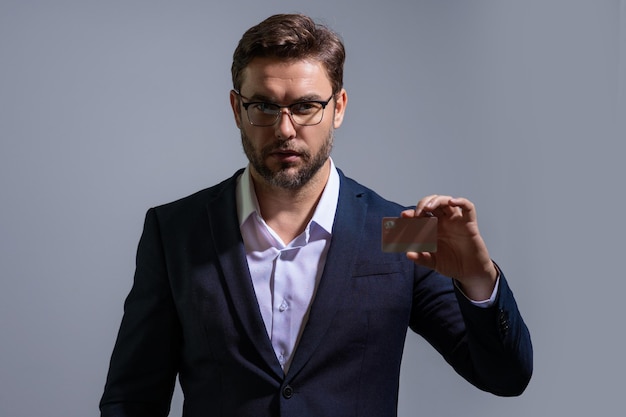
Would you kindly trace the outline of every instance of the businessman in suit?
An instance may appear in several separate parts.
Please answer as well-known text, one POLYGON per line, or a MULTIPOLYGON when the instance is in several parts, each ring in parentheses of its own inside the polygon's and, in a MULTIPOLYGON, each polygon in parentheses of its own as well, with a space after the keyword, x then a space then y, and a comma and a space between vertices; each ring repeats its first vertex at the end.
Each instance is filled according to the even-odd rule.
POLYGON ((391 417, 396 415, 400 365, 407 328, 423 336, 460 375, 479 388, 503 396, 519 395, 527 386, 533 369, 530 337, 502 271, 492 261, 478 229, 474 205, 466 199, 435 194, 421 199, 412 209, 388 201, 342 174, 330 157, 334 130, 341 126, 348 102, 342 79, 345 51, 337 34, 302 15, 275 15, 246 31, 235 51, 232 65, 233 87, 229 98, 249 164, 221 183, 183 199, 148 210, 138 249, 134 285, 125 302, 125 310, 100 407, 102 416, 167 416, 177 375, 184 394, 184 416, 283 416, 306 417, 342 416, 391 417), (381 251, 381 218, 400 215, 404 217, 438 217, 437 252, 388 253, 381 251))

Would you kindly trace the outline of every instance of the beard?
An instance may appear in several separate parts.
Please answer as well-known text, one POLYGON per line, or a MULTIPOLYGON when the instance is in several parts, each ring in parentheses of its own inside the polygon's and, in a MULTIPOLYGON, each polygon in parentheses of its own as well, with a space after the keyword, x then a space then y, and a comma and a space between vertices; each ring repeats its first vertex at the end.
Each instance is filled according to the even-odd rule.
POLYGON ((284 140, 279 140, 260 149, 256 149, 249 138, 242 129, 241 132, 241 138, 244 152, 252 166, 256 171, 270 186, 290 190, 296 190, 300 189, 309 182, 322 167, 328 159, 332 150, 333 140, 333 130, 329 129, 327 136, 318 152, 314 154, 305 149, 298 149, 292 146, 292 139, 284 140), (270 168, 265 162, 269 155, 277 151, 293 151, 298 153, 302 162, 301 166, 297 169, 297 164, 288 162, 282 162, 277 169, 270 168))

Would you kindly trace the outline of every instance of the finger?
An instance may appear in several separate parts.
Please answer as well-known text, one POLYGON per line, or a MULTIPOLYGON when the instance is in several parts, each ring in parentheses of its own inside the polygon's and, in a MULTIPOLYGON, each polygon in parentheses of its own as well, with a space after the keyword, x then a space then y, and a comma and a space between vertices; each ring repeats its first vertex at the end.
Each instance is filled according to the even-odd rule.
MULTIPOLYGON (((448 205, 448 202, 451 197, 449 196, 436 195, 436 194, 425 197, 419 201, 416 207, 417 212, 416 216, 423 216, 423 212, 424 213, 438 214, 435 212, 440 208, 448 205)), ((439 212, 439 214, 443 214, 443 212, 439 212)))
POLYGON ((425 199, 423 211, 431 213, 435 216, 441 218, 451 218, 462 215, 462 210, 459 208, 450 204, 452 197, 448 196, 440 195, 435 195, 425 199))
POLYGON ((449 205, 462 208, 464 210, 469 211, 474 210, 474 206, 472 202, 465 198, 461 197, 457 197, 453 198, 450 198, 449 203, 449 205))
POLYGON ((417 264, 431 269, 435 269, 436 264, 434 254, 427 252, 407 252, 406 255, 407 258, 417 264))
POLYGON ((460 197, 456 198, 452 198, 449 202, 450 206, 456 207, 461 209, 463 217, 467 219, 475 219, 476 215, 475 210, 475 205, 469 200, 465 198, 460 197))
POLYGON ((416 210, 414 209, 408 209, 401 212, 401 217, 406 218, 416 217, 416 210))
POLYGON ((432 211, 432 212, 436 217, 441 218, 454 218, 462 216, 462 209, 448 205, 441 205, 432 211))
POLYGON ((436 195, 430 195, 419 200, 416 206, 415 213, 415 217, 421 216, 424 211, 429 211, 425 209, 432 203, 430 202, 438 196, 436 195))

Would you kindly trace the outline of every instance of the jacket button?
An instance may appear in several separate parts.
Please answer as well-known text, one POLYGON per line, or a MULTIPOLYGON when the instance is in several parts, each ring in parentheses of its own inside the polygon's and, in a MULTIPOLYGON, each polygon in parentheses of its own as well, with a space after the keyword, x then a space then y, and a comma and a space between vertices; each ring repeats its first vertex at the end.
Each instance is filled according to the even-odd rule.
POLYGON ((500 331, 505 338, 508 334, 509 328, 509 319, 508 314, 505 310, 500 310, 499 313, 499 319, 498 317, 499 323, 500 331))
POLYGON ((282 394, 285 399, 290 399, 293 395, 293 388, 290 386, 288 385, 284 387, 282 391, 282 394))

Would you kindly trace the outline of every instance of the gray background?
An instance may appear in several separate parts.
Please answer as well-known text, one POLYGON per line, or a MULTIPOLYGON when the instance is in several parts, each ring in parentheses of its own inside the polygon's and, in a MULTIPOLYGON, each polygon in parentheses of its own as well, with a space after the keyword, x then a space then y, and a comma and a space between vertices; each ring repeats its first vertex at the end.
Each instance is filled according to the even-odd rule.
MULTIPOLYGON (((96 415, 110 354, 132 278, 135 251, 146 209, 216 183, 245 163, 228 104, 230 58, 244 30, 272 13, 302 11, 326 22, 344 37, 348 52, 345 80, 350 99, 344 126, 337 132, 334 160, 346 173, 390 198, 409 205, 431 192, 467 196, 477 204, 482 231, 493 256, 505 270, 532 333, 535 346, 535 375, 522 397, 505 400, 480 392, 457 377, 423 340, 409 334, 401 379, 400 416, 579 416, 621 414, 626 372, 623 301, 624 285, 624 144, 626 137, 626 1, 610 0, 304 1, 54 1, 0 0, 0 417, 96 415)), ((171 415, 180 415, 181 396, 177 391, 171 415)))

